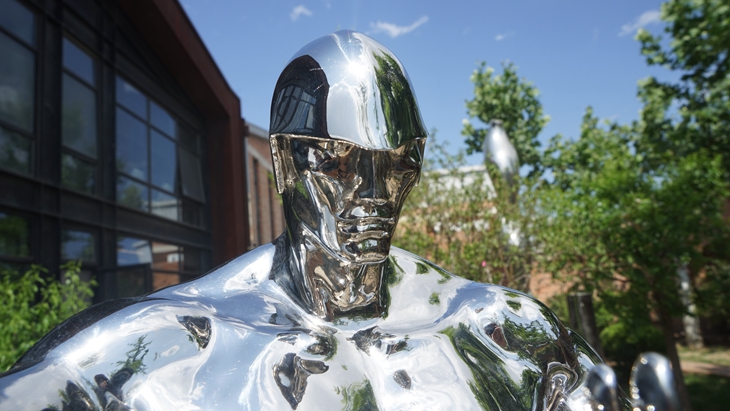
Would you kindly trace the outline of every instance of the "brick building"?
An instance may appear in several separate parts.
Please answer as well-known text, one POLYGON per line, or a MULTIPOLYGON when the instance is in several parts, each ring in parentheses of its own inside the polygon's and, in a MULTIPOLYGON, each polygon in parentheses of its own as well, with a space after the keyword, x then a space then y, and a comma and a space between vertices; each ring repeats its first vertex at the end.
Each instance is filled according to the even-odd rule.
POLYGON ((96 276, 100 284, 94 300, 137 295, 195 277, 277 235, 282 229, 280 213, 265 180, 271 161, 259 128, 247 126, 241 118, 239 100, 217 66, 177 0, 0 0, 0 266, 22 269, 35 262, 53 270, 65 261, 81 259, 84 277, 96 276), (254 130, 254 136, 246 137, 246 129, 254 130), (249 184, 258 189, 247 192, 249 184))

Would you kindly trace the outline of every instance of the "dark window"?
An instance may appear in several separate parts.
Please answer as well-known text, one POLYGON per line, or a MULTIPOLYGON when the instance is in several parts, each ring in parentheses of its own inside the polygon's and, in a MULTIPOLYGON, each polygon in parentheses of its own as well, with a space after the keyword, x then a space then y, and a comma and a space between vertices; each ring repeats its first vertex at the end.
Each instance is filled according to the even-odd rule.
POLYGON ((117 202, 122 205, 135 209, 146 211, 149 211, 149 201, 148 199, 149 191, 147 186, 129 178, 122 176, 118 176, 117 193, 117 202))
POLYGON ((152 102, 150 104, 150 111, 151 123, 162 132, 166 133, 169 137, 174 138, 176 137, 176 124, 175 120, 171 117, 169 113, 160 107, 156 103, 152 102))
POLYGON ((31 171, 31 160, 32 140, 25 137, 19 133, 13 132, 0 126, 0 166, 23 173, 29 174, 31 171))
POLYGON ((129 207, 149 212, 168 219, 201 226, 203 222, 202 214, 205 201, 205 193, 200 156, 200 137, 178 121, 167 111, 121 77, 117 77, 116 84, 117 95, 116 168, 118 173, 117 184, 117 203, 129 207))
POLYGON ((169 192, 174 193, 176 184, 176 174, 177 168, 175 152, 175 144, 172 140, 153 130, 151 134, 151 180, 152 184, 169 192))
POLYGON ((63 38, 63 61, 64 71, 62 75, 62 131, 61 136, 64 149, 62 156, 61 182, 64 187, 93 194, 95 192, 97 153, 97 103, 95 79, 96 65, 94 59, 71 40, 63 38))
POLYGON ((61 233, 61 255, 63 260, 80 260, 84 262, 95 262, 97 259, 95 249, 95 239, 93 234, 89 232, 69 229, 63 229, 61 233))
POLYGON ((147 97, 131 84, 118 76, 116 79, 116 92, 117 102, 141 118, 147 119, 147 97))
POLYGON ((173 244, 130 237, 119 237, 117 249, 117 263, 119 267, 147 264, 152 269, 151 284, 144 285, 142 269, 125 274, 123 268, 117 271, 118 281, 120 285, 120 292, 127 296, 139 295, 160 289, 190 279, 199 273, 201 269, 201 251, 190 247, 184 247, 173 244), (129 294, 135 291, 139 294, 129 294))
POLYGON ((0 15, 0 26, 30 45, 35 45, 35 17, 32 12, 15 0, 0 0, 0 10, 4 10, 0 15))
POLYGON ((10 215, 0 211, 0 256, 5 257, 30 257, 30 246, 29 225, 28 220, 22 217, 14 215, 10 215))
POLYGON ((63 186, 79 191, 93 193, 95 184, 95 165, 78 157, 71 154, 62 153, 62 178, 61 182, 63 186))
POLYGON ((149 241, 141 239, 129 237, 119 237, 117 244, 117 265, 121 266, 143 264, 147 264, 152 262, 150 245, 149 241))
POLYGON ((32 50, 4 33, 0 32, 0 53, 3 57, 0 61, 0 119, 27 132, 33 132, 35 93, 34 75, 35 71, 35 55, 32 50))
POLYGON ((116 134, 117 138, 116 149, 116 156, 117 170, 120 172, 144 181, 147 180, 148 172, 147 127, 140 119, 134 116, 122 108, 118 108, 116 120, 116 134))
POLYGON ((36 60, 35 47, 35 15, 16 0, 0 0, 0 57, 0 118, 0 167, 26 174, 31 174, 33 169, 32 164, 34 145, 35 96, 35 64, 36 60))
POLYGON ((63 67, 76 75, 90 85, 95 85, 95 63, 93 58, 86 52, 80 49, 77 45, 67 38, 63 38, 63 67))

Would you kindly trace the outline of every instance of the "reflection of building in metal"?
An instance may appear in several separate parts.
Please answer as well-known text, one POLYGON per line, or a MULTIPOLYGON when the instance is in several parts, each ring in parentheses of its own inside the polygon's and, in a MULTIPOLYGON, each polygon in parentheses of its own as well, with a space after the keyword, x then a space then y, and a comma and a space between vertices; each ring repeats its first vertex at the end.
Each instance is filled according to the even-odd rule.
MULTIPOLYGON (((95 300, 134 295, 196 277, 211 268, 250 249, 249 221, 245 195, 248 180, 243 146, 246 126, 240 117, 240 104, 177 1, 134 2, 122 0, 92 0, 81 3, 52 0, 43 4, 30 0, 6 0, 0 4, 0 143, 0 265, 22 269, 35 262, 53 270, 66 260, 83 260, 83 277, 96 276, 100 283, 95 300)), ((266 203, 263 219, 272 207, 266 203)))

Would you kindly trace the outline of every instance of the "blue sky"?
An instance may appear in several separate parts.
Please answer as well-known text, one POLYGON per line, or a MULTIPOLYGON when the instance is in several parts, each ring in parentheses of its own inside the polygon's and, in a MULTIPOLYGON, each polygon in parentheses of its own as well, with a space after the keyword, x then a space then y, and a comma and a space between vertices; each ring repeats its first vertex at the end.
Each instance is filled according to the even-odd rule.
MULTIPOLYGON (((473 96, 473 85, 468 79, 481 60, 498 69, 502 61, 510 61, 518 65, 518 74, 538 87, 544 112, 552 118, 539 137, 544 147, 552 136, 558 133, 574 138, 578 136, 581 118, 587 105, 593 106, 597 116, 625 123, 637 118, 640 105, 636 97, 637 81, 650 75, 665 78, 671 75, 664 69, 648 67, 633 36, 641 26, 658 34, 664 25, 658 20, 660 1, 638 0, 587 1, 583 0, 463 1, 453 0, 448 4, 439 1, 277 0, 262 2, 235 0, 180 0, 183 6, 231 86, 241 99, 243 119, 264 128, 268 127, 271 96, 278 76, 291 56, 308 42, 339 29, 353 29, 370 35, 394 52, 405 66, 414 85, 424 121, 429 129, 438 129, 438 139, 448 141, 453 151, 465 147, 460 131, 466 114, 465 101, 473 96)), ((478 154, 468 159, 473 165, 482 159, 478 154)))

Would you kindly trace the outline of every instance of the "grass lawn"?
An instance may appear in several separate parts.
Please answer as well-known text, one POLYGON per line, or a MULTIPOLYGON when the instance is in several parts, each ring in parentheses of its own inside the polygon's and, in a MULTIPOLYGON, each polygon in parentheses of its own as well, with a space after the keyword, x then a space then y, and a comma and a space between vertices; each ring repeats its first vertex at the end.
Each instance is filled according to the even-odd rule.
POLYGON ((717 376, 693 374, 685 373, 685 380, 692 406, 695 411, 727 411, 730 407, 730 379, 717 376))
POLYGON ((689 361, 706 363, 725 366, 730 366, 730 349, 727 347, 707 347, 700 349, 691 349, 678 345, 679 358, 684 361, 689 361))

